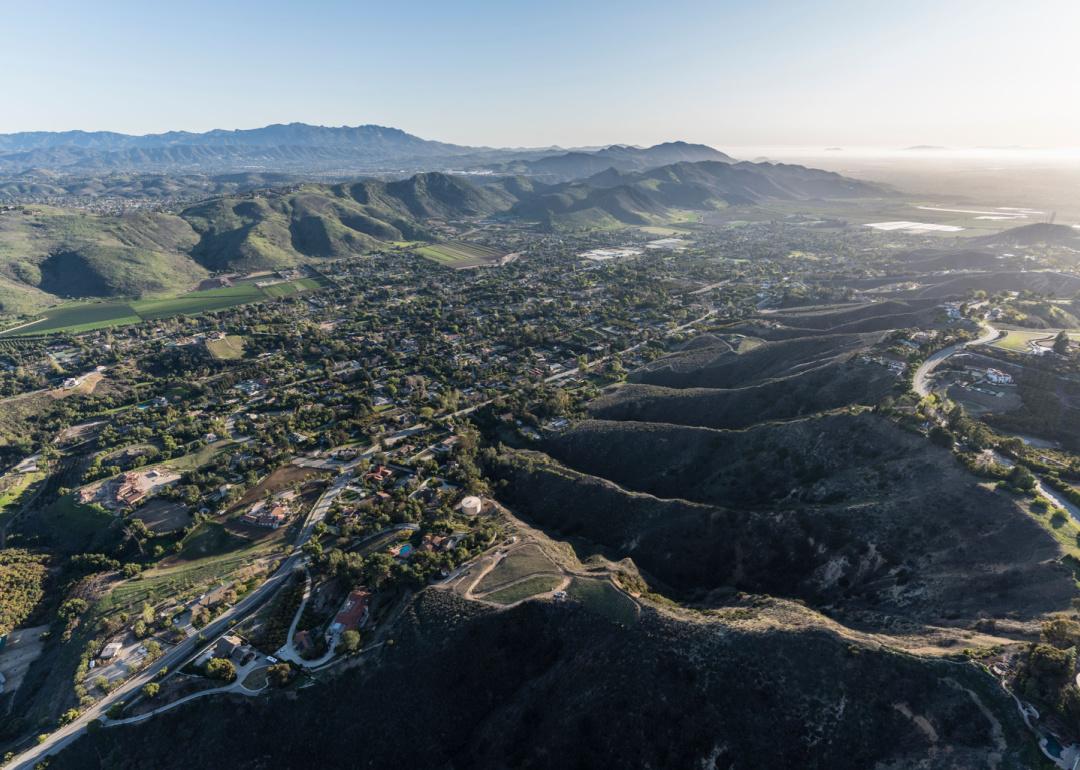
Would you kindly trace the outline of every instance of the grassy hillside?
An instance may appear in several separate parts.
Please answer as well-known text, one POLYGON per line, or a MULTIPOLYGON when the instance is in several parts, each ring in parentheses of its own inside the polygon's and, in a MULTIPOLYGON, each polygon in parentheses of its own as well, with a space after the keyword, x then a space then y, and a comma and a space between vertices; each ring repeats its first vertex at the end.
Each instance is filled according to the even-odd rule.
POLYGON ((27 312, 62 298, 150 294, 186 290, 206 276, 206 271, 186 256, 198 238, 184 219, 169 214, 141 213, 119 216, 102 216, 44 206, 23 207, 0 214, 0 310, 9 313, 27 312))
MULTIPOLYGON (((476 185, 465 179, 441 173, 423 173, 398 181, 369 180, 332 185, 310 185, 214 198, 188 207, 179 214, 139 213, 112 216, 41 206, 15 207, 0 213, 0 313, 27 314, 65 298, 133 297, 186 291, 210 272, 288 267, 313 260, 361 254, 386 241, 434 240, 428 222, 498 215, 539 222, 551 228, 591 228, 657 224, 683 217, 686 210, 712 209, 734 204, 754 204, 765 200, 881 195, 882 189, 831 173, 795 166, 707 161, 683 162, 628 175, 612 169, 582 182, 550 186, 517 176, 476 185)), ((674 148, 675 157, 689 149, 674 148)))
POLYGON ((680 162, 637 173, 624 173, 612 168, 581 181, 552 186, 521 201, 512 211, 519 216, 544 222, 553 229, 611 226, 612 222, 636 225, 656 224, 672 220, 679 210, 714 210, 733 205, 753 205, 769 200, 805 200, 819 198, 850 198, 886 196, 890 192, 878 186, 846 178, 834 173, 792 165, 761 163, 731 163, 720 161, 680 162))
POLYGON ((432 218, 453 219, 490 214, 508 208, 511 195, 505 191, 491 191, 443 174, 423 174, 397 182, 366 181, 339 185, 307 185, 295 189, 213 199, 189 207, 178 215, 151 212, 111 216, 44 206, 23 206, 0 213, 0 312, 11 314, 31 313, 68 298, 142 297, 188 291, 212 271, 265 269, 292 266, 309 261, 364 253, 384 241, 433 240, 423 223, 432 218))

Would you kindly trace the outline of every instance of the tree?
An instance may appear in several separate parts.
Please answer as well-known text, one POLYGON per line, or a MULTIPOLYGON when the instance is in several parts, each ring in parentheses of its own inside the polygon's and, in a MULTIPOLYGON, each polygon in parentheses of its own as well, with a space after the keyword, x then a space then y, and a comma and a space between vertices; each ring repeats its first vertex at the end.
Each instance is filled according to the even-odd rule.
POLYGON ((1056 336, 1053 343, 1053 351, 1058 354, 1063 356, 1068 355, 1070 341, 1067 333, 1063 330, 1060 330, 1056 336))
POLYGON ((361 639, 359 632, 355 630, 350 629, 343 632, 338 647, 338 653, 353 653, 360 649, 361 639))
POLYGON ((205 673, 209 678, 216 679, 227 682, 231 682, 235 680, 237 676, 235 667, 231 661, 227 659, 214 657, 210 659, 206 665, 205 673))
POLYGON ((82 614, 88 608, 88 604, 86 600, 79 598, 72 598, 62 603, 56 612, 61 619, 68 621, 82 614))
POLYGON ((952 433, 946 429, 940 426, 934 426, 929 433, 929 438, 933 444, 946 448, 950 448, 953 446, 954 438, 952 433))
POLYGON ((149 698, 154 698, 160 693, 160 685, 155 682, 151 682, 143 686, 142 691, 143 695, 149 698))
POLYGON ((1022 465, 1018 464, 1013 467, 1008 476, 1008 480, 1011 485, 1016 488, 1027 492, 1032 491, 1036 485, 1036 478, 1028 468, 1022 465))
POLYGON ((60 726, 68 724, 78 718, 80 713, 78 709, 72 708, 64 712, 59 719, 60 726))
POLYGON ((292 667, 287 663, 282 663, 271 665, 267 670, 267 676, 270 683, 277 687, 284 687, 288 684, 292 677, 292 667))

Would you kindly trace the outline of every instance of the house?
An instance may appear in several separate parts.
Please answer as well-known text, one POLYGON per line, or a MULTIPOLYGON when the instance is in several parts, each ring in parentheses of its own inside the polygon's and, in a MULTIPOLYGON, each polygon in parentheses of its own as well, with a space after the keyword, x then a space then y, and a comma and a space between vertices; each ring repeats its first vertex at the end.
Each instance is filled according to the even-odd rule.
POLYGON ((247 523, 266 528, 277 529, 287 521, 289 514, 289 510, 284 504, 278 503, 269 506, 265 501, 259 501, 241 516, 241 520, 247 523))
POLYGON ((424 550, 430 552, 446 550, 450 547, 450 538, 442 535, 429 534, 424 535, 421 547, 424 550))
POLYGON ((240 637, 233 635, 227 635, 218 640, 214 647, 214 657, 229 659, 244 646, 244 642, 240 637))
POLYGON ((114 641, 107 644, 100 652, 99 657, 104 660, 109 660, 115 657, 122 650, 122 642, 118 641, 114 641))
POLYGON ((391 478, 394 474, 393 470, 382 465, 377 465, 376 467, 365 474, 365 479, 373 480, 377 482, 381 483, 391 478))
POLYGON ((1012 385, 1014 381, 1011 375, 995 368, 988 368, 986 372, 986 379, 995 384, 1012 385))
POLYGON ((117 481, 113 482, 115 489, 112 493, 112 500, 106 498, 105 503, 133 507, 155 492, 158 488, 174 484, 180 479, 180 475, 174 472, 165 470, 153 469, 141 472, 131 471, 122 474, 117 481))
POLYGON ((364 588, 352 590, 336 616, 330 628, 332 633, 339 633, 345 630, 355 630, 361 627, 367 622, 369 613, 369 602, 372 594, 364 588))

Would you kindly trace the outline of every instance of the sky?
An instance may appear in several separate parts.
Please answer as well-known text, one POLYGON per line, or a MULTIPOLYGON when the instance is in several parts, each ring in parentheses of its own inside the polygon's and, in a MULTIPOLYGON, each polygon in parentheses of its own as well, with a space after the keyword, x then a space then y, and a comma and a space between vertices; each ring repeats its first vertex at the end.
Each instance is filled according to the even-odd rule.
POLYGON ((324 125, 388 124, 429 139, 488 146, 586 146, 616 143, 650 144, 677 138, 721 147, 770 146, 906 147, 911 145, 1080 147, 1080 57, 1073 48, 1080 25, 1080 0, 815 0, 493 1, 188 0, 184 4, 114 0, 0 0, 0 71, 5 73, 0 104, 0 133, 33 130, 109 130, 142 134, 178 129, 247 128, 293 120, 324 125))

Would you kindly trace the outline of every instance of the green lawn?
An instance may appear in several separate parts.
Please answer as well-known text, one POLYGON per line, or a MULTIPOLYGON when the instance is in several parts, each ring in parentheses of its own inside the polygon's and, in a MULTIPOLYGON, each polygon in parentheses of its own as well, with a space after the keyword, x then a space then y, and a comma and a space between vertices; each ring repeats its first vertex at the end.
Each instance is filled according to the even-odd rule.
POLYGON ((247 541, 227 531, 223 525, 217 522, 211 522, 207 521, 200 524, 182 541, 182 549, 178 556, 179 559, 193 561, 197 559, 223 555, 236 550, 246 545, 247 541))
POLYGON ((998 340, 992 343, 992 346, 1008 350, 1019 352, 1028 352, 1028 343, 1035 340, 1044 339, 1053 335, 1044 330, 1021 331, 1017 330, 1009 330, 1005 336, 998 340))

